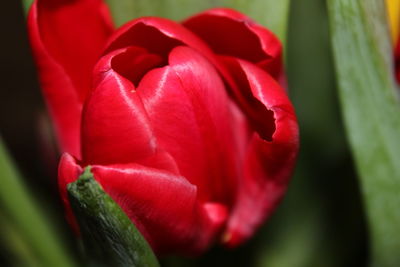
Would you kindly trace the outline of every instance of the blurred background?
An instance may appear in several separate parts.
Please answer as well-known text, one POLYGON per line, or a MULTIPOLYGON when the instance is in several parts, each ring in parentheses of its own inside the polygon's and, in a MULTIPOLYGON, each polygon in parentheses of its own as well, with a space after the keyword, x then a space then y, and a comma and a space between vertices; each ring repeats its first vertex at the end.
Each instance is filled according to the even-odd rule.
MULTIPOLYGON (((362 203, 352 160, 346 140, 340 114, 329 37, 328 20, 325 0, 304 0, 292 1, 289 12, 287 43, 285 54, 290 96, 296 108, 301 132, 301 147, 298 164, 287 194, 281 206, 255 237, 249 243, 234 251, 216 248, 200 259, 185 259, 174 257, 162 259, 162 266, 257 266, 262 267, 365 266, 369 255, 367 248, 368 240, 362 203)), ((4 1, 0 10, 0 56, 1 60, 0 71, 1 88, 0 93, 0 133, 4 142, 23 175, 27 186, 47 212, 54 226, 74 255, 78 255, 77 245, 65 221, 56 186, 56 163, 52 157, 57 154, 51 141, 51 131, 38 84, 26 34, 25 17, 20 1, 4 1)), ((13 230, 13 223, 0 205, 0 266, 25 266, 25 262, 9 246, 17 246, 21 253, 29 254, 29 249, 13 230)))

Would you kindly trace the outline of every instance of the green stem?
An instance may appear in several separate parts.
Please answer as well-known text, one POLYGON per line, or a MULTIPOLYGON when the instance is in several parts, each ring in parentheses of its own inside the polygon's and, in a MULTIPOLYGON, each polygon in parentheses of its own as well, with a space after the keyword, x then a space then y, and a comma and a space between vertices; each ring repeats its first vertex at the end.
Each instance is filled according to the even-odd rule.
MULTIPOLYGON (((56 231, 51 226, 48 219, 24 186, 19 174, 9 156, 1 139, 0 140, 0 204, 2 208, 2 213, 8 220, 7 226, 14 228, 12 229, 31 251, 30 255, 33 255, 42 266, 74 266, 66 252, 60 240, 58 240, 56 231)), ((6 229, 2 228, 3 232, 6 229)))
POLYGON ((400 108, 398 91, 393 78, 393 50, 390 44, 389 33, 387 28, 384 2, 373 0, 328 0, 332 41, 342 109, 347 131, 360 178, 367 213, 370 232, 372 259, 373 266, 398 266, 400 259, 400 152, 400 108))

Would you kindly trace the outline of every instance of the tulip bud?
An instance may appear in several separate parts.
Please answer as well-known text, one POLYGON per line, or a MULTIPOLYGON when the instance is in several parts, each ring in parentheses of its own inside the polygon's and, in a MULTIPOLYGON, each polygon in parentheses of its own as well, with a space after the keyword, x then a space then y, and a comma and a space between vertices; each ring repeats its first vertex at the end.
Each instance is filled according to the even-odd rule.
POLYGON ((243 14, 232 9, 216 8, 195 15, 179 23, 164 18, 150 17, 138 18, 115 30, 112 26, 104 2, 99 0, 60 1, 36 0, 31 9, 28 22, 31 41, 38 67, 42 88, 52 116, 63 156, 59 168, 59 187, 69 221, 77 228, 67 194, 67 185, 75 180, 85 167, 90 166, 94 178, 127 215, 157 254, 174 253, 193 255, 204 252, 216 242, 229 247, 238 246, 250 238, 266 218, 270 216, 284 195, 296 161, 299 142, 296 115, 286 92, 281 43, 275 35, 243 14))

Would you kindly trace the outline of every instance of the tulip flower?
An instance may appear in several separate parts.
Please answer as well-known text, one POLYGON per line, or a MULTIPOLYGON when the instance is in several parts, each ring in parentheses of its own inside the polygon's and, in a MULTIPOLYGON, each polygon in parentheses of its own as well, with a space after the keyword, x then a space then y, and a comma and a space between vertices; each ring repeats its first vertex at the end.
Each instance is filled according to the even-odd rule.
POLYGON ((271 32, 235 10, 219 8, 202 12, 179 23, 164 18, 146 17, 133 20, 117 29, 113 28, 106 6, 99 0, 35 0, 29 15, 29 31, 44 95, 51 113, 63 155, 59 169, 59 186, 69 221, 76 226, 67 195, 66 185, 76 180, 86 166, 90 166, 94 177, 129 217, 157 253, 177 252, 187 254, 196 254, 204 251, 216 242, 233 247, 245 242, 273 211, 284 195, 295 163, 298 149, 298 127, 294 111, 284 87, 281 43, 271 32))

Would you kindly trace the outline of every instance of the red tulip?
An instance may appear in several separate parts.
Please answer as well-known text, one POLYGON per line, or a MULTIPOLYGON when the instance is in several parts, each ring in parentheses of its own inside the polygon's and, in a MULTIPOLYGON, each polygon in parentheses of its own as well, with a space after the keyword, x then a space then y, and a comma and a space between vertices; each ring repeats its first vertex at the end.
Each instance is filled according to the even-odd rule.
POLYGON ((98 0, 36 0, 30 12, 29 25, 31 40, 38 65, 44 94, 52 115, 64 154, 59 167, 59 179, 60 189, 70 221, 74 221, 66 192, 66 185, 76 179, 86 165, 91 165, 94 176, 104 189, 122 208, 157 252, 200 253, 216 241, 231 246, 236 246, 249 238, 259 226, 273 211, 284 194, 294 165, 298 149, 298 128, 294 111, 285 91, 278 81, 283 81, 280 41, 272 33, 238 12, 230 9, 212 9, 191 17, 180 24, 163 18, 148 17, 136 19, 113 31, 104 4, 98 0))

